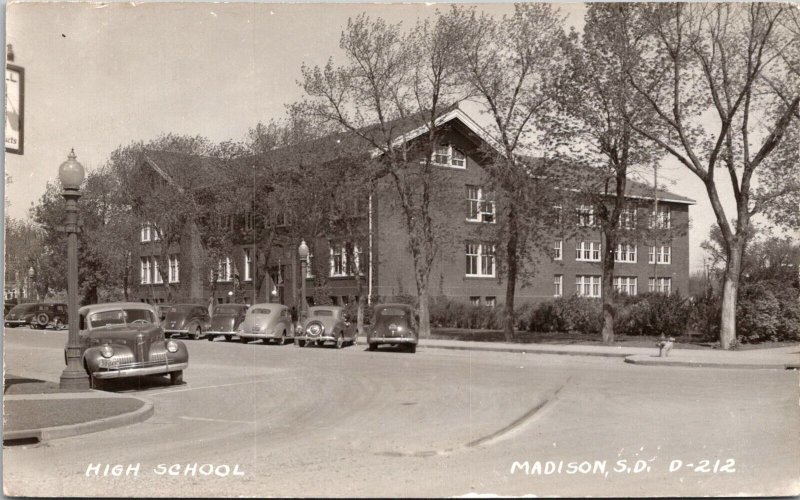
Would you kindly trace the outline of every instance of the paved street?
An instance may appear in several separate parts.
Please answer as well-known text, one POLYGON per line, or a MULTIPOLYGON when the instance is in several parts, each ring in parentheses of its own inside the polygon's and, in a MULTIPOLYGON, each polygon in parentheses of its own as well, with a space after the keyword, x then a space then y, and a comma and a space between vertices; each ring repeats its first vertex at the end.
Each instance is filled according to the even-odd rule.
MULTIPOLYGON (((34 445, 4 448, 4 490, 9 495, 204 496, 442 496, 469 494, 599 496, 772 495, 800 493, 800 418, 797 371, 638 367, 613 358, 460 351, 422 348, 415 354, 387 351, 367 352, 362 344, 342 350, 204 341, 189 341, 190 363, 183 386, 170 387, 166 377, 114 384, 109 390, 134 394, 154 402, 155 415, 142 424, 34 445), (102 476, 106 464, 139 467, 136 476, 102 476), (202 475, 202 464, 213 464, 223 477, 202 475), (91 464, 102 464, 98 474, 85 474, 91 464), (182 475, 163 474, 172 466, 182 475), (198 463, 196 473, 185 467, 198 463)), ((5 372, 56 381, 62 369, 65 332, 5 329, 5 372)))

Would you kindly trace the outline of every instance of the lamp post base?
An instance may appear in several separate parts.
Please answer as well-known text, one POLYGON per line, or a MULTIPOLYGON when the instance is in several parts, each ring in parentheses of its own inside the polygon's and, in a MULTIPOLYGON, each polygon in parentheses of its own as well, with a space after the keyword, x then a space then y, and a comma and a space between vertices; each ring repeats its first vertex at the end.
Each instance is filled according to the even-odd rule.
POLYGON ((86 391, 90 390, 90 382, 88 374, 82 369, 77 370, 67 367, 62 373, 60 379, 59 388, 63 390, 80 391, 86 391))

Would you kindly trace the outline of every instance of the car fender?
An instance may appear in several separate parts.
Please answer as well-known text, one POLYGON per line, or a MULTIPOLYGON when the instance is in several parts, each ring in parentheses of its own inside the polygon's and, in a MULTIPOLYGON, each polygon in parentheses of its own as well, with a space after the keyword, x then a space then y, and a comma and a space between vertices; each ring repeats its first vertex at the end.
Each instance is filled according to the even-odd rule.
MULTIPOLYGON (((189 357, 187 348, 185 343, 179 340, 172 339, 172 342, 175 342, 178 346, 178 350, 174 353, 172 353, 167 350, 167 358, 170 363, 179 363, 188 362, 189 357)), ((164 342, 164 348, 166 351, 166 345, 168 340, 164 342)))

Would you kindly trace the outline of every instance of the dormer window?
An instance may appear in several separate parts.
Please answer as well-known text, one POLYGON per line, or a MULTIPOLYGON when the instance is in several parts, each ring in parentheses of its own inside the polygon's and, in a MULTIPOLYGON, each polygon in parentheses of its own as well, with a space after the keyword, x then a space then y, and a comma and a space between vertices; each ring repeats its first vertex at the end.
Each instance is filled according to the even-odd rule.
POLYGON ((445 144, 437 147, 434 151, 432 160, 434 164, 453 167, 462 169, 466 168, 466 155, 461 151, 449 144, 445 144))

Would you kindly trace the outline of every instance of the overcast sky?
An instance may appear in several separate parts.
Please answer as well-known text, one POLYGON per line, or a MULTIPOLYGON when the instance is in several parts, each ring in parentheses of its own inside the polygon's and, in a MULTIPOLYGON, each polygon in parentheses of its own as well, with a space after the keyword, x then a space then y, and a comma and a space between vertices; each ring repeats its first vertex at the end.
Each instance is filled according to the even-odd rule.
MULTIPOLYGON (((25 67, 25 135, 24 156, 6 154, 5 167, 13 182, 6 189, 11 217, 22 218, 43 192, 47 181, 56 179, 58 167, 72 147, 87 170, 99 167, 117 146, 151 138, 167 132, 205 136, 214 141, 243 139, 250 126, 283 116, 284 105, 302 97, 297 82, 301 64, 324 64, 330 55, 337 59, 339 36, 348 18, 364 11, 387 20, 412 25, 417 17, 433 15, 437 6, 422 4, 202 4, 141 4, 17 3, 7 7, 7 43, 12 43, 18 65, 25 67)), ((706 238, 713 216, 702 184, 687 171, 670 161, 659 170, 660 183, 667 189, 699 201, 690 210, 692 225, 690 235, 691 269, 703 269, 703 256, 698 244, 706 238)), ((562 4, 568 24, 580 30, 585 9, 581 4, 562 4)), ((499 15, 512 11, 510 4, 485 4, 481 8, 499 15)))

